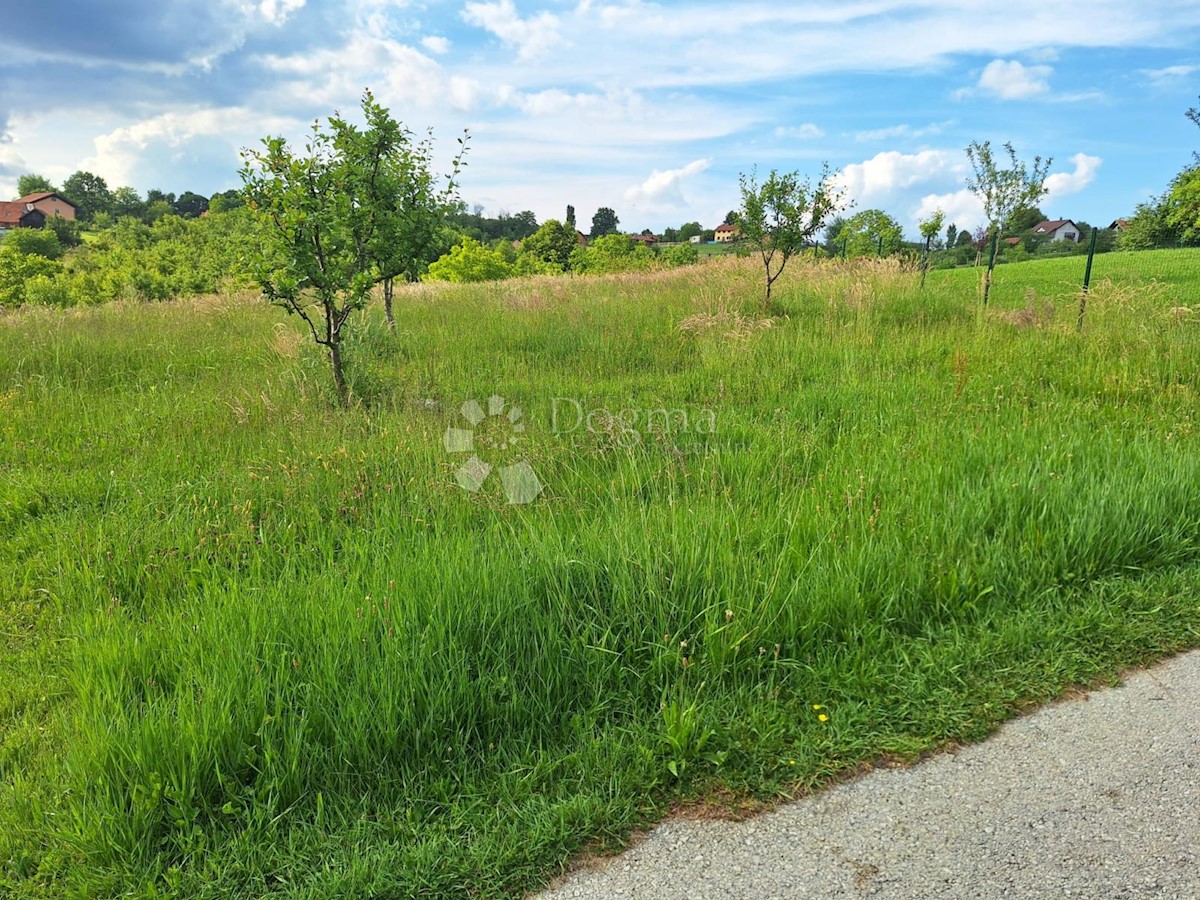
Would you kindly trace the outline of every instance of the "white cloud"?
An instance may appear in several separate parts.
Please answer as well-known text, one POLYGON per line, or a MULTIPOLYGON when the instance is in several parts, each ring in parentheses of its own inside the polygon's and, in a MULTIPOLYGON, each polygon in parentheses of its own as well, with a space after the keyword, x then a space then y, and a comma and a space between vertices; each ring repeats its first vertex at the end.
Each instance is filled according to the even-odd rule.
POLYGON ((304 7, 306 0, 261 0, 256 7, 259 14, 266 22, 275 25, 281 25, 296 11, 304 7))
POLYGON ((939 209, 946 213, 946 225, 954 224, 961 230, 972 230, 984 224, 986 219, 981 202, 973 192, 964 188, 956 191, 938 194, 934 193, 923 196, 910 217, 914 220, 924 219, 939 209))
POLYGON ((948 127, 952 125, 953 121, 938 123, 932 123, 926 127, 916 128, 908 124, 902 124, 885 128, 856 132, 855 139, 859 142, 873 142, 903 138, 914 139, 941 134, 948 127))
POLYGON ((422 46, 427 50, 438 55, 443 55, 449 52, 451 44, 449 40, 443 36, 432 35, 424 37, 421 41, 422 46))
POLYGON ((965 172, 966 161, 963 154, 937 150, 927 150, 914 154, 904 154, 897 151, 882 152, 867 161, 846 166, 837 176, 837 181, 847 192, 849 197, 861 204, 882 200, 892 194, 921 184, 958 176, 965 172))
POLYGON ((683 181, 708 169, 712 160, 705 158, 695 160, 680 168, 662 171, 656 170, 638 186, 632 187, 625 192, 624 198, 628 204, 644 212, 659 209, 675 209, 685 206, 686 202, 680 185, 683 181))
POLYGON ((825 136, 825 131, 818 126, 812 123, 804 123, 796 126, 780 126, 774 129, 774 135, 778 138, 796 138, 804 140, 812 140, 821 138, 825 136))
POLYGON ((1062 172, 1049 175, 1044 183, 1048 193, 1042 202, 1047 205, 1063 197, 1079 193, 1093 182, 1102 164, 1102 158, 1079 153, 1070 158, 1075 170, 1071 172, 1062 172))
POLYGON ((1174 85, 1200 71, 1200 65, 1174 65, 1163 68, 1139 70, 1141 74, 1155 87, 1165 87, 1174 85))
POLYGON ((490 0, 483 2, 473 1, 466 4, 462 13, 462 20, 491 32, 507 45, 516 47, 518 51, 517 57, 520 62, 542 58, 548 51, 562 42, 558 17, 545 11, 528 18, 521 18, 512 0, 490 0))
POLYGON ((296 124, 290 120, 268 116, 244 107, 202 108, 183 112, 162 114, 103 134, 94 139, 95 154, 80 163, 80 168, 100 174, 112 186, 134 183, 139 174, 139 164, 146 151, 154 144, 175 151, 199 137, 225 137, 229 139, 228 148, 231 163, 236 163, 238 147, 264 135, 265 131, 281 131, 296 124))
POLYGON ((1025 99, 1047 93, 1049 89, 1048 77, 1054 72, 1050 66, 1042 65, 1027 66, 1018 61, 996 59, 989 63, 983 71, 977 85, 979 89, 1004 100, 1025 99))

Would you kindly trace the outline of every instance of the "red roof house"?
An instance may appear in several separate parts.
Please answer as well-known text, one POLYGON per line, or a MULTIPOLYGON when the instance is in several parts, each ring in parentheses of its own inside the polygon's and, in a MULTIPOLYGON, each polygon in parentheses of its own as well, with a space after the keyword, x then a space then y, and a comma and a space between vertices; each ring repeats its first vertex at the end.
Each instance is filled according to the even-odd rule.
POLYGON ((0 229, 6 230, 17 228, 40 228, 44 226, 46 218, 46 214, 31 204, 18 201, 14 202, 0 201, 0 229))
POLYGON ((22 204, 29 204, 49 217, 56 215, 68 220, 76 220, 76 206, 57 192, 38 192, 21 197, 16 202, 22 204))

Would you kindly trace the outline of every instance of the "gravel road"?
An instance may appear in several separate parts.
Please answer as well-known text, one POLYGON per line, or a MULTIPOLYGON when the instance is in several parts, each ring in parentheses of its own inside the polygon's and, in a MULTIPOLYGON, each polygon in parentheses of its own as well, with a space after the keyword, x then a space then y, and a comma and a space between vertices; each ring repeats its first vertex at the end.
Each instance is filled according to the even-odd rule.
POLYGON ((720 898, 1066 898, 1200 898, 1200 651, 1131 675, 1122 686, 1053 705, 1008 724, 986 742, 900 770, 881 770, 741 823, 676 820, 663 823, 634 848, 591 871, 578 872, 541 897, 545 900, 720 898))

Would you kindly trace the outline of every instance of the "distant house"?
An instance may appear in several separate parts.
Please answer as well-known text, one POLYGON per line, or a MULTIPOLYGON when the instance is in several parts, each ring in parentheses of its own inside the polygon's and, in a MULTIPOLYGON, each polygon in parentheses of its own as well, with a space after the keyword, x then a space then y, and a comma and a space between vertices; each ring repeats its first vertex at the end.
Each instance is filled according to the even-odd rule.
POLYGON ((649 247, 658 241, 657 235, 642 233, 638 234, 630 235, 631 239, 637 244, 649 247))
POLYGON ((18 199, 16 203, 29 204, 49 217, 56 215, 68 220, 75 220, 77 216, 76 206, 56 192, 40 192, 27 195, 18 199))
POLYGON ((1019 237, 1010 237, 1004 238, 1001 242, 1010 246, 1016 247, 1020 244, 1022 239, 1019 237))
POLYGON ((46 214, 31 204, 19 201, 11 202, 0 201, 0 231, 5 231, 17 228, 42 228, 46 220, 46 214))
POLYGON ((589 238, 585 234, 580 231, 576 230, 576 238, 578 246, 587 246, 589 238))
POLYGON ((1129 220, 1125 218, 1118 218, 1111 223, 1108 227, 1109 230, 1120 232, 1125 232, 1129 226, 1129 220))
POLYGON ((1081 238, 1081 233, 1077 225, 1070 220, 1047 220, 1036 225, 1033 230, 1034 234, 1046 236, 1052 242, 1069 241, 1078 242, 1081 238))
POLYGON ((726 224, 718 225, 714 232, 714 238, 717 243, 727 243, 735 241, 740 235, 740 230, 737 226, 726 224))
POLYGON ((688 239, 690 244, 701 244, 703 241, 703 235, 693 235, 688 239))

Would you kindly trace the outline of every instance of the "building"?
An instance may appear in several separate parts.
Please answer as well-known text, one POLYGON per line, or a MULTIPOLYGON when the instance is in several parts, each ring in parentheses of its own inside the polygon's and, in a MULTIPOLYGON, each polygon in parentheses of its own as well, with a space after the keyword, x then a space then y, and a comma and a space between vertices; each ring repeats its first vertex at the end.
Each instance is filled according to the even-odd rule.
POLYGON ((42 228, 46 220, 46 214, 31 204, 18 201, 12 202, 0 201, 0 231, 5 231, 17 228, 42 228))
POLYGON ((1078 243, 1081 238, 1081 233, 1078 227, 1070 220, 1047 220, 1036 225, 1033 230, 1034 234, 1045 236, 1052 242, 1058 242, 1068 240, 1078 243))
POLYGON ((644 246, 649 247, 658 241, 657 235, 642 233, 640 234, 629 235, 635 244, 640 244, 644 246))
POLYGON ((735 241, 740 235, 740 231, 737 226, 726 224, 722 224, 717 227, 714 232, 714 238, 717 243, 729 243, 735 241))
POLYGON ((689 243, 694 244, 699 244, 703 243, 703 235, 693 235, 688 239, 689 243))
POLYGON ((21 197, 15 202, 23 204, 29 204, 41 212, 47 217, 56 215, 68 220, 75 220, 77 216, 76 206, 56 192, 40 192, 21 197))
POLYGON ((1108 226, 1109 230, 1120 232, 1125 232, 1129 226, 1129 220, 1125 218, 1119 218, 1115 220, 1108 226))

